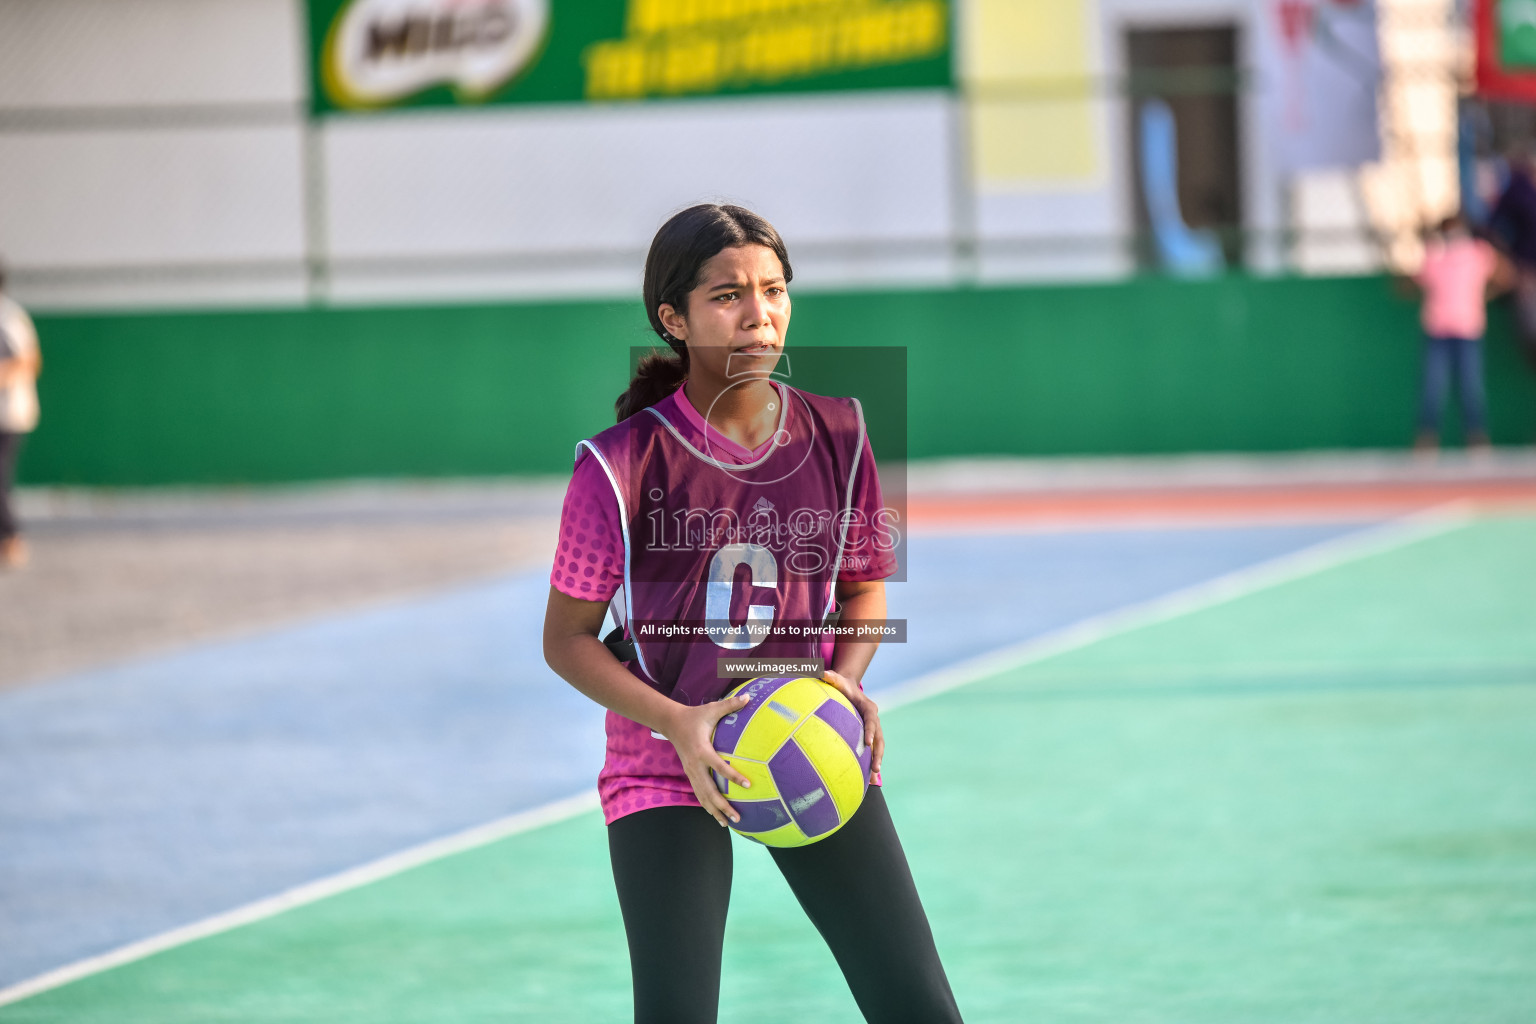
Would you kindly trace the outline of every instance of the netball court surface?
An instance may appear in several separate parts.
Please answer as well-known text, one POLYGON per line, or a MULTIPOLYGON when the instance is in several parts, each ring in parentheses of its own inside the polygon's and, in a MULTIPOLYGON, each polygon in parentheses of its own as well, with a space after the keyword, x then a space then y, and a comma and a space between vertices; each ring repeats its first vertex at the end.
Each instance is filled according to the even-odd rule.
MULTIPOLYGON (((1536 518, 1501 494, 1470 503, 1432 493, 1401 502, 1226 503, 1205 519, 1176 509, 1157 523, 1074 511, 1071 529, 975 503, 911 537, 908 583, 892 586, 892 614, 909 619, 910 644, 881 651, 867 682, 886 705, 886 790, 963 1010, 971 1021, 1526 1021, 1536 984, 1536 518)), ((546 580, 535 571, 26 685, 0 695, 0 935, 0 1022, 625 1020, 628 965, 600 819, 587 795, 600 758, 600 716, 541 665, 537 639, 546 580)), ((857 1020, 834 964, 761 849, 739 842, 721 1017, 724 1021, 857 1020)))

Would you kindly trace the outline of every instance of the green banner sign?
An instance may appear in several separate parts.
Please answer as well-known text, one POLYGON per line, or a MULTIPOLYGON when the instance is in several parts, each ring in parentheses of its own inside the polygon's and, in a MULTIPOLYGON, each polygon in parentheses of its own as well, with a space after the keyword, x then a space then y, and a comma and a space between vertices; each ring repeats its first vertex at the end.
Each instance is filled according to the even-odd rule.
POLYGON ((1536 0, 1499 0, 1496 7, 1498 22, 1500 63, 1507 68, 1527 70, 1536 67, 1536 0))
POLYGON ((564 102, 615 102, 658 98, 772 92, 939 87, 951 84, 950 0, 308 0, 313 113, 412 107, 564 102))

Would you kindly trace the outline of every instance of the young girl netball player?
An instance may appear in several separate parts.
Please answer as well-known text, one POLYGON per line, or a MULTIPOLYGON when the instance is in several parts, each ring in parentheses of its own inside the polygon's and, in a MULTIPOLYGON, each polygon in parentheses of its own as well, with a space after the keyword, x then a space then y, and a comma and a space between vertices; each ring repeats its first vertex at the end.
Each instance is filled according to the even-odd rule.
POLYGON ((636 1022, 714 1022, 733 860, 727 822, 738 815, 712 782, 711 771, 748 783, 712 749, 716 721, 746 705, 747 698, 720 699, 734 681, 717 678, 717 657, 825 657, 826 680, 844 693, 863 715, 875 784, 847 825, 817 843, 769 852, 834 954, 867 1021, 951 1022, 961 1020, 877 779, 884 743, 876 707, 858 684, 878 643, 753 634, 745 626, 885 618, 883 579, 896 568, 888 547, 875 543, 882 497, 857 401, 814 396, 774 379, 790 319, 790 264, 780 235, 765 220, 737 206, 700 205, 673 216, 655 235, 646 263, 643 290, 650 325, 676 355, 649 355, 616 405, 619 423, 581 444, 564 506, 544 632, 545 659, 565 680, 608 709, 606 762, 598 778, 614 875, 630 950, 636 1022), (648 640, 645 623, 744 623, 700 639, 648 640), (625 636, 599 639, 610 603, 625 636))

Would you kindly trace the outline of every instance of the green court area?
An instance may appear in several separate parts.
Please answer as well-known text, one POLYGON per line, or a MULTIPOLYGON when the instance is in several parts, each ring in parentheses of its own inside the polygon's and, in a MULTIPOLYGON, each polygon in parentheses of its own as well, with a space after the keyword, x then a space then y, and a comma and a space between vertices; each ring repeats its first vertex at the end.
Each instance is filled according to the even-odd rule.
MULTIPOLYGON (((1536 1018, 1536 519, 1488 519, 982 680, 888 714, 887 791, 962 1008, 970 1022, 1526 1022, 1536 1018)), ((0 1009, 0 1021, 138 1023, 621 1021, 629 1017, 626 952, 599 817, 590 814, 469 851, 222 935, 195 942, 0 1009)), ((739 842, 721 1020, 760 1022, 859 1020, 834 964, 761 849, 739 842)))

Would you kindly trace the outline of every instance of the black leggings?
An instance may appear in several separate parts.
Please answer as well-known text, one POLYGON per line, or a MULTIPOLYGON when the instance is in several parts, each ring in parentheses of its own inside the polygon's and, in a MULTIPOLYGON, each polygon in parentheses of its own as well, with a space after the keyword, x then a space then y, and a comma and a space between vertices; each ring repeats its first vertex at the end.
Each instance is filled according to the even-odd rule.
MULTIPOLYGON (((796 897, 829 946, 866 1021, 942 1024, 961 1020, 903 852, 881 792, 872 786, 854 818, 834 835, 806 847, 769 850, 796 897)), ((723 939, 732 877, 732 839, 703 808, 673 806, 640 811, 618 819, 608 829, 611 859, 629 944, 636 1024, 712 1024, 717 1017, 723 939)))

